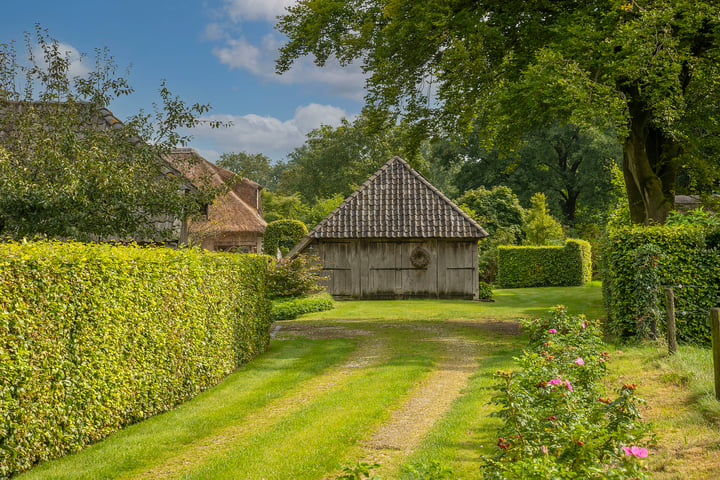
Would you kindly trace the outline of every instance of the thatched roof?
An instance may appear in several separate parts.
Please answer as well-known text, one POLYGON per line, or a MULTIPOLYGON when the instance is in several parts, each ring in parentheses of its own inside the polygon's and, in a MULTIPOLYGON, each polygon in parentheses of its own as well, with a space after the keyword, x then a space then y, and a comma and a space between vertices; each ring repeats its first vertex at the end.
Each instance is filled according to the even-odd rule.
POLYGON ((198 186, 207 182, 212 187, 221 189, 225 192, 218 196, 208 208, 208 221, 193 220, 190 225, 191 231, 208 227, 207 223, 213 223, 212 228, 219 233, 240 233, 245 232, 262 234, 265 230, 266 224, 261 215, 259 203, 256 199, 262 187, 258 184, 214 164, 205 159, 195 150, 191 148, 179 148, 173 150, 165 156, 167 161, 180 171, 198 186))
POLYGON ((380 238, 385 239, 420 238, 479 239, 488 236, 485 230, 401 158, 393 157, 354 192, 336 209, 315 227, 290 254, 301 250, 314 239, 380 238))

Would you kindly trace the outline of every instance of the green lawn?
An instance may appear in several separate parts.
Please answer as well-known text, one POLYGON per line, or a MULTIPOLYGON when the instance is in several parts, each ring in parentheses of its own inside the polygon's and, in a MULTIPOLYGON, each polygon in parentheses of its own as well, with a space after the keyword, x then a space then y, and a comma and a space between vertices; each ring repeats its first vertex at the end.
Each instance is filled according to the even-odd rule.
MULTIPOLYGON (((228 377, 223 383, 167 413, 129 427, 79 453, 45 463, 19 477, 23 479, 185 478, 190 479, 329 479, 339 475, 341 467, 369 458, 368 445, 379 426, 388 424, 413 397, 414 391, 438 379, 433 376, 449 357, 461 358, 450 341, 473 348, 463 389, 438 416, 411 451, 388 455, 377 472, 385 479, 412 478, 402 472, 402 465, 437 461, 450 466, 461 479, 477 478, 482 455, 494 452, 496 419, 489 417, 492 376, 496 370, 509 368, 524 342, 516 327, 519 318, 546 314, 553 305, 565 304, 572 313, 585 313, 592 318, 603 316, 600 286, 596 283, 584 287, 495 290, 495 302, 419 300, 338 302, 334 310, 307 315, 299 319, 278 323, 281 327, 268 352, 228 377)), ((681 391, 684 404, 672 407, 683 416, 659 417, 663 426, 675 432, 673 438, 696 434, 707 445, 718 445, 717 410, 708 398, 707 350, 681 350, 682 355, 669 359, 655 346, 628 348, 614 355, 610 382, 639 381, 641 394, 651 400, 650 417, 663 408, 656 400, 681 391), (687 374, 690 369, 705 373, 687 374)), ((660 438, 651 465, 655 470, 674 471, 672 452, 682 448, 667 438, 660 438)), ((714 478, 692 475, 682 466, 679 475, 656 478, 714 478)))

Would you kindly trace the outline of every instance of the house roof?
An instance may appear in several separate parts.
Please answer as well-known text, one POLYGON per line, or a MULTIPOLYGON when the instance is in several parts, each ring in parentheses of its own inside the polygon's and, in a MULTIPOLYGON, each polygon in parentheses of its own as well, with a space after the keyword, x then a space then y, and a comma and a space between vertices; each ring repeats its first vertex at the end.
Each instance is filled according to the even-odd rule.
POLYGON ((364 183, 339 206, 315 227, 308 234, 294 250, 291 254, 301 250, 314 239, 385 238, 383 239, 422 238, 478 239, 488 236, 485 230, 401 158, 393 157, 364 183))
POLYGON ((239 233, 243 232, 258 233, 264 232, 266 224, 257 208, 249 204, 242 199, 243 189, 252 188, 259 191, 263 188, 259 184, 213 164, 205 159, 195 150, 191 148, 176 148, 165 156, 167 161, 182 172, 188 178, 195 183, 208 182, 213 187, 226 190, 213 201, 209 208, 207 221, 192 221, 189 230, 200 229, 208 222, 213 222, 212 228, 220 233, 239 233))

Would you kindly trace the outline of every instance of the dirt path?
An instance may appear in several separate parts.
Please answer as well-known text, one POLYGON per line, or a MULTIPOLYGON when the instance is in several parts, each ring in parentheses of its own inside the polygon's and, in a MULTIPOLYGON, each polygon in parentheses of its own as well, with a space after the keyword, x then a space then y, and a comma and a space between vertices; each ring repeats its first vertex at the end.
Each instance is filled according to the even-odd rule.
MULTIPOLYGON (((386 341, 367 331, 339 326, 318 326, 299 324, 288 324, 273 332, 276 339, 299 336, 316 339, 329 338, 358 338, 358 347, 344 363, 303 384, 293 393, 270 403, 257 413, 244 418, 240 422, 190 444, 160 464, 129 477, 135 479, 152 479, 176 478, 202 465, 206 460, 217 457, 231 450, 242 439, 263 431, 326 392, 343 386, 354 373, 385 361, 391 354, 386 341)), ((396 470, 404 459, 417 448, 436 422, 446 413, 467 384, 469 378, 478 367, 478 345, 437 326, 402 326, 421 331, 430 341, 440 343, 442 352, 434 369, 412 389, 405 400, 398 406, 389 419, 360 443, 362 451, 360 461, 382 464, 377 473, 383 476, 396 470)))
MULTIPOLYGON (((310 338, 351 337, 363 337, 357 348, 346 362, 303 384, 293 393, 278 399, 263 407, 261 412, 247 417, 232 426, 217 431, 212 435, 198 440, 188 445, 176 455, 149 469, 135 473, 127 478, 138 479, 156 479, 175 478, 204 464, 207 459, 219 456, 229 451, 242 439, 263 431, 301 407, 329 390, 340 388, 359 369, 380 363, 386 359, 389 353, 384 340, 372 337, 362 330, 346 330, 341 327, 326 331, 320 330, 305 332, 310 338)), ((276 332, 279 337, 291 332, 276 332)))
POLYGON ((414 388, 404 403, 395 411, 390 419, 379 427, 363 444, 365 454, 361 461, 380 464, 381 468, 377 470, 378 475, 385 477, 388 473, 397 469, 402 461, 419 446, 425 436, 433 426, 449 409, 454 401, 466 386, 469 378, 478 367, 477 352, 477 345, 458 337, 446 337, 436 341, 442 342, 445 349, 434 371, 420 384, 414 388))

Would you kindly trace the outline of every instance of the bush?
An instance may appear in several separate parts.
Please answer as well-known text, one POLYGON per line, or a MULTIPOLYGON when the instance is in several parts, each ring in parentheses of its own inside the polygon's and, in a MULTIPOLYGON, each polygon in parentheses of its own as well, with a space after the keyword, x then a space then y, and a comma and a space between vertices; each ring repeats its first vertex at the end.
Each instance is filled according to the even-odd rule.
POLYGON ((492 286, 483 281, 479 281, 479 294, 478 298, 481 300, 492 300, 494 295, 492 290, 492 286))
POLYGON ((283 255, 287 254, 308 232, 307 228, 304 223, 298 220, 283 219, 270 222, 267 226, 263 238, 263 252, 275 257, 278 247, 283 255))
POLYGON ((590 245, 587 241, 570 239, 566 241, 565 246, 502 246, 498 247, 498 259, 499 269, 497 279, 497 284, 502 287, 509 288, 554 286, 581 286, 591 280, 592 270, 590 245))
POLYGON ((269 302, 266 295, 267 261, 256 255, 210 254, 195 250, 178 250, 69 243, 0 243, 0 428, 0 479, 27 469, 37 462, 75 451, 127 425, 169 409, 213 385, 266 348, 269 341, 269 302))
MULTIPOLYGON (((715 244, 718 231, 698 226, 649 226, 621 227, 611 231, 606 238, 603 250, 603 289, 608 315, 608 332, 623 338, 633 337, 643 333, 647 326, 646 316, 648 311, 660 307, 647 303, 657 301, 647 294, 662 286, 674 286, 677 316, 677 333, 680 340, 702 344, 710 343, 710 331, 708 327, 709 310, 718 302, 718 286, 720 282, 720 251, 715 244), (639 268, 641 257, 650 249, 654 251, 656 256, 663 256, 661 260, 643 270, 639 268)), ((665 328, 664 315, 658 316, 660 331, 665 328)))
POLYGON ((569 316, 562 307, 557 307, 554 318, 529 320, 522 323, 531 338, 529 348, 516 361, 521 370, 513 372, 498 372, 494 403, 502 408, 495 415, 505 421, 498 434, 498 454, 493 458, 487 458, 483 469, 484 479, 504 480, 527 478, 552 480, 562 478, 602 479, 611 478, 647 478, 639 458, 647 455, 647 450, 638 446, 646 441, 649 426, 641 422, 637 407, 641 400, 635 397, 635 384, 623 384, 614 400, 604 393, 603 380, 607 370, 605 362, 609 356, 603 349, 599 324, 580 316, 569 316))
POLYGON ((294 319, 303 314, 334 309, 334 302, 331 296, 327 293, 323 292, 312 296, 296 297, 275 300, 272 305, 271 316, 272 321, 287 320, 294 319))
POLYGON ((295 297, 315 293, 321 290, 317 282, 323 279, 318 275, 321 269, 320 265, 315 257, 308 257, 303 254, 293 258, 285 258, 277 260, 271 259, 269 265, 268 292, 271 297, 295 297))

